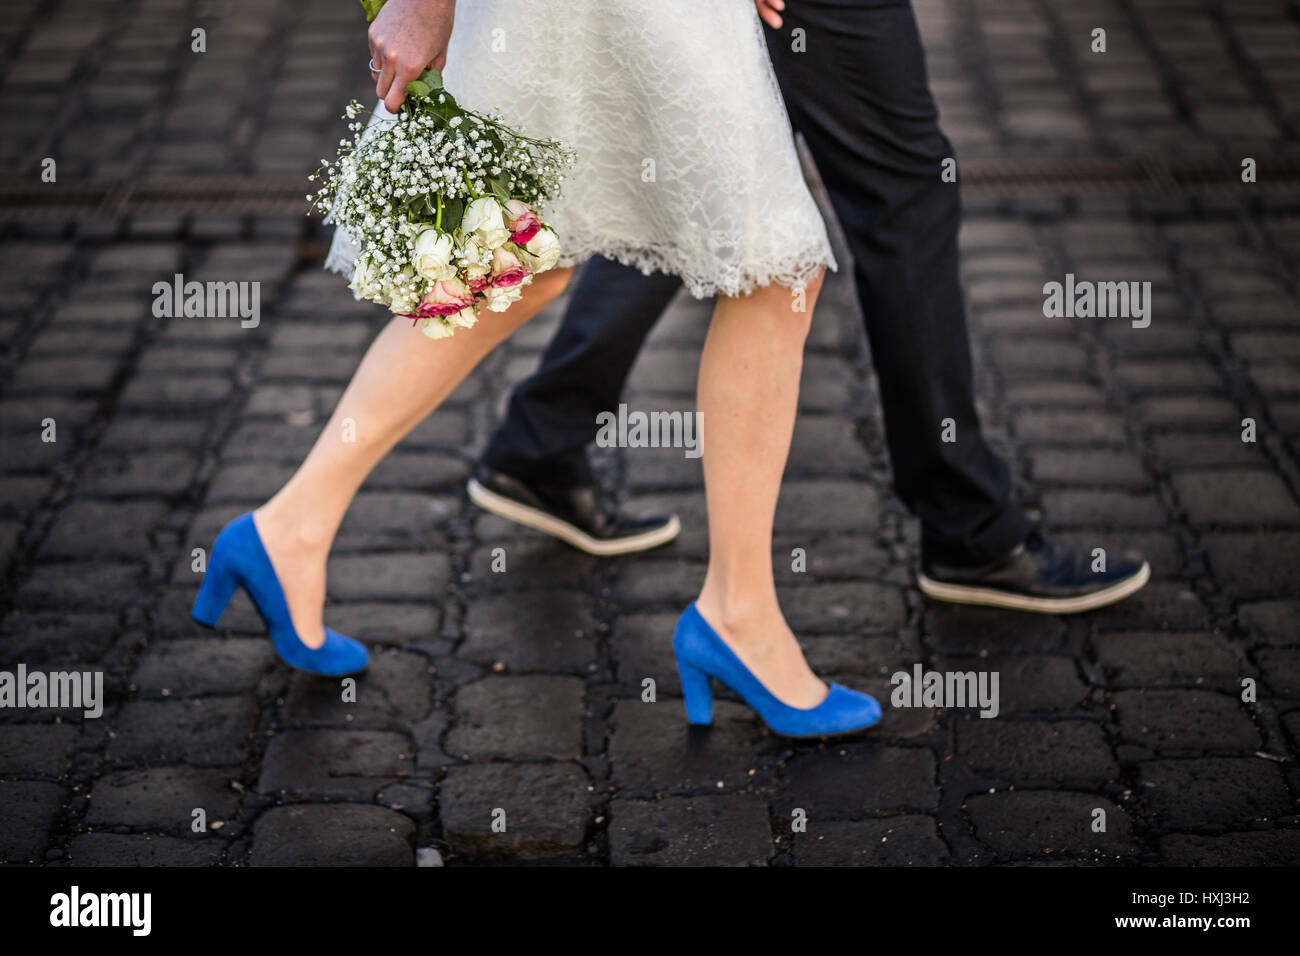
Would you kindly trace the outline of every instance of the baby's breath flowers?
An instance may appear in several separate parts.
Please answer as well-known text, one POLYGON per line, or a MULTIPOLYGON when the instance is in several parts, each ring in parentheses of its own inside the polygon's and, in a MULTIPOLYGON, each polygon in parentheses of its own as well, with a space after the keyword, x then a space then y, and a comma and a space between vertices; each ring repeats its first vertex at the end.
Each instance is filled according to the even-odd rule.
POLYGON ((424 334, 437 339, 474 324, 480 307, 504 312, 536 274, 554 267, 561 253, 557 236, 540 219, 536 210, 559 195, 562 179, 575 160, 573 151, 557 141, 532 139, 494 117, 461 108, 443 87, 439 72, 431 69, 407 86, 406 100, 396 118, 365 124, 357 119, 365 110, 354 100, 345 111, 354 140, 342 140, 335 161, 324 160, 313 178, 324 183, 309 199, 360 246, 350 287, 356 297, 386 305, 392 312, 422 321, 424 334))

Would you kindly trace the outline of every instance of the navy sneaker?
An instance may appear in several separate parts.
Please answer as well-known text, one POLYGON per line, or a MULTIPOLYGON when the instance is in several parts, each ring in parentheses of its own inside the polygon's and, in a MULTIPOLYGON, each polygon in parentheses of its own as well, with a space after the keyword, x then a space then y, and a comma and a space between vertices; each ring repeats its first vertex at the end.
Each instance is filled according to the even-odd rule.
POLYGON ((1033 529, 1024 541, 1003 558, 982 566, 959 567, 923 560, 918 582, 922 592, 933 599, 953 603, 985 605, 1047 614, 1071 614, 1100 608, 1124 599, 1141 589, 1150 578, 1150 565, 1139 557, 1127 556, 1109 559, 1105 571, 1093 571, 1091 555, 1055 545, 1033 529))
POLYGON ((498 516, 548 534, 592 555, 612 556, 638 552, 666 544, 678 536, 682 527, 676 515, 638 518, 620 515, 603 496, 599 488, 592 485, 548 485, 520 480, 480 464, 467 489, 470 499, 481 508, 498 516))

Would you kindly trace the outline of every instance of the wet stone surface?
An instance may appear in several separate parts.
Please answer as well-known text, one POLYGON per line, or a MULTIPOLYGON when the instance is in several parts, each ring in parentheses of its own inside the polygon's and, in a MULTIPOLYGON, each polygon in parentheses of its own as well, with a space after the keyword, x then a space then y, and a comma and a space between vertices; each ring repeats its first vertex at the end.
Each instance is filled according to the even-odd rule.
MULTIPOLYGON (((816 314, 773 556, 786 612, 821 673, 889 699, 889 674, 913 667, 1000 671, 1002 711, 892 709, 861 739, 793 742, 773 737, 734 696, 720 690, 712 729, 687 730, 671 648, 673 622, 703 581, 706 542, 699 464, 661 449, 601 450, 596 464, 612 493, 634 510, 675 509, 684 521, 682 539, 652 554, 601 561, 477 511, 462 490, 510 386, 534 366, 564 304, 555 305, 490 358, 374 472, 345 521, 331 564, 326 622, 371 644, 373 667, 354 684, 291 673, 274 655, 251 603, 239 595, 213 634, 188 617, 201 576, 192 563, 226 521, 266 499, 308 450, 383 317, 318 268, 329 233, 302 219, 19 220, 0 225, 0 438, 0 666, 103 671, 104 713, 0 708, 0 863, 410 866, 434 858, 451 866, 519 860, 608 865, 951 865, 1066 861, 1099 865, 1300 864, 1300 504, 1300 201, 1273 193, 1269 204, 1233 198, 967 202, 961 241, 980 415, 1026 502, 1061 540, 1086 551, 1144 549, 1154 581, 1130 602, 1093 614, 1060 619, 929 603, 915 587, 919 533, 894 492, 848 256, 841 241, 816 314), (154 317, 150 288, 175 274, 263 283, 262 322, 154 317), (1153 322, 1043 317, 1042 285, 1070 273, 1097 280, 1152 280, 1153 322), (791 571, 792 549, 805 549, 806 572, 791 571)), ((189 38, 185 7, 75 0, 48 7, 29 0, 4 13, 11 60, 0 89, 0 166, 28 178, 46 155, 57 157, 59 185, 141 175, 302 177, 344 132, 335 114, 368 87, 356 5, 241 0, 211 20, 205 57, 172 38, 141 47, 132 36, 189 38), (57 110, 53 88, 76 63, 94 101, 57 110)), ((1156 29, 1144 4, 1124 4, 1111 31, 1145 37, 1123 57, 1057 58, 1050 51, 1082 48, 1065 0, 1005 10, 1001 0, 919 0, 916 5, 945 128, 961 157, 1059 159, 1147 150, 1266 158, 1296 131, 1293 20, 1228 4, 1182 4, 1177 17, 1212 40, 1190 46, 1156 29), (1169 99, 1208 78, 1224 78, 1214 110, 1169 99)), ((688 408, 709 307, 680 296, 647 344, 627 398, 639 408, 688 408)))

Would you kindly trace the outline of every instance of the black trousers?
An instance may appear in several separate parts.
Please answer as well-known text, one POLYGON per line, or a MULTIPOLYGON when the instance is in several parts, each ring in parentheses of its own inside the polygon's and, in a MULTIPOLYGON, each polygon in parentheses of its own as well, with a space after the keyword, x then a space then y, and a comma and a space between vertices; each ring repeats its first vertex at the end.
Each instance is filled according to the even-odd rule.
MULTIPOLYGON (((896 492, 922 523, 922 547, 927 560, 961 564, 982 563, 1003 555, 1026 537, 1031 522, 1010 499, 1009 471, 983 440, 974 403, 970 351, 958 271, 957 233, 961 214, 958 184, 941 180, 942 161, 955 153, 940 128, 911 3, 855 0, 794 0, 787 5, 781 31, 767 30, 768 44, 792 124, 806 139, 848 242, 880 392, 896 492), (955 441, 943 442, 944 418, 955 425, 955 441)), ((506 415, 484 453, 485 464, 523 479, 591 482, 585 447, 594 439, 597 413, 616 408, 627 377, 646 336, 680 287, 679 279, 595 258, 579 274, 569 308, 537 371, 514 390, 506 415)))

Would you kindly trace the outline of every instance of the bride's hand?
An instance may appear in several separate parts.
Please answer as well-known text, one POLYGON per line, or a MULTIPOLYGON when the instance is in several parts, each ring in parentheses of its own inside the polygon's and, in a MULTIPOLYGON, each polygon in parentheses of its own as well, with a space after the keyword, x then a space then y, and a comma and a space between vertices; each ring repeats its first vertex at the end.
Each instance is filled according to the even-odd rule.
POLYGON ((455 0, 388 0, 370 26, 368 33, 372 64, 380 66, 375 91, 390 111, 396 112, 404 101, 406 84, 415 79, 430 65, 440 70, 445 64, 448 44, 454 20, 455 0))
POLYGON ((779 29, 782 25, 783 20, 779 13, 785 9, 785 0, 755 0, 756 8, 761 19, 774 29, 779 29))

